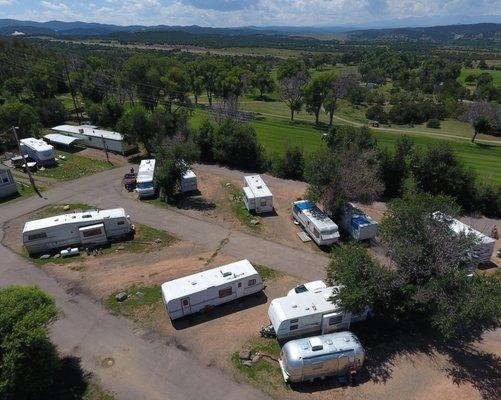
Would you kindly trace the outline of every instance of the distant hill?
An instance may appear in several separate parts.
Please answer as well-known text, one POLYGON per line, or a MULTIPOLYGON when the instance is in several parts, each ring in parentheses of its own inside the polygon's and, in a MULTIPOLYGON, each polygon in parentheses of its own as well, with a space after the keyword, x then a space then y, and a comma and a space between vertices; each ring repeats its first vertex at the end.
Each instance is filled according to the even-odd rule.
POLYGON ((479 24, 455 25, 408 28, 379 29, 359 30, 347 32, 349 40, 358 41, 423 41, 435 43, 466 44, 470 43, 495 44, 501 44, 501 24, 493 23, 480 23, 479 24))

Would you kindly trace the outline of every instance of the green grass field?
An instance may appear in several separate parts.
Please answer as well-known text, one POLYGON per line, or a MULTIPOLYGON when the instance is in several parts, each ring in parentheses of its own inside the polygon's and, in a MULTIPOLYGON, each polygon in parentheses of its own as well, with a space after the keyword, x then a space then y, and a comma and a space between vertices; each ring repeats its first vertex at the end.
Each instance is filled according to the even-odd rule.
POLYGON ((465 82, 466 77, 471 74, 475 75, 479 75, 483 73, 488 73, 492 75, 493 79, 493 83, 496 87, 501 85, 501 70, 483 70, 475 68, 476 69, 467 68, 463 68, 461 71, 460 75, 458 78, 458 82, 463 85, 467 84, 465 82))

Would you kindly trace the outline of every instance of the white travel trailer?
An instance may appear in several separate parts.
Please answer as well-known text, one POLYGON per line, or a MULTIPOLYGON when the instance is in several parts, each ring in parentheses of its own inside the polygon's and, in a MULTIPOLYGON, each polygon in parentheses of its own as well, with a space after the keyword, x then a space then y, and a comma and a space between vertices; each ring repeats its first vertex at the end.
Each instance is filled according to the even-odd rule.
POLYGON ((156 191, 154 185, 154 179, 155 167, 156 163, 155 159, 149 159, 145 160, 141 160, 138 171, 136 182, 136 189, 139 198, 151 197, 155 195, 156 191))
POLYGON ((89 125, 82 125, 78 126, 68 125, 60 125, 52 128, 53 132, 81 139, 80 142, 88 147, 91 147, 105 150, 116 153, 123 154, 137 147, 135 145, 127 143, 121 133, 99 129, 95 126, 89 125))
POLYGON ((183 176, 181 180, 180 187, 181 192, 183 193, 194 192, 198 190, 197 183, 197 178, 195 173, 191 170, 187 170, 185 174, 183 176))
POLYGON ((374 220, 351 203, 346 203, 342 209, 339 221, 339 226, 348 233, 356 240, 365 240, 374 238, 376 236, 378 225, 374 220))
POLYGON ((293 203, 292 211, 294 219, 299 222, 311 238, 320 246, 328 246, 332 245, 338 241, 340 236, 338 226, 322 211, 314 204, 307 200, 301 200, 293 203))
POLYGON ((263 283, 261 277, 248 260, 242 260, 233 263, 170 281, 163 283, 161 287, 163 300, 169 315, 172 320, 207 309, 263 290, 263 283))
POLYGON ((25 138, 20 140, 21 149, 25 155, 36 161, 36 163, 42 166, 49 166, 55 164, 55 154, 54 147, 43 140, 34 138, 25 138))
POLYGON ((258 213, 264 213, 273 211, 273 195, 263 180, 260 175, 244 176, 243 199, 248 210, 258 213))
POLYGON ((475 249, 471 251, 471 256, 472 267, 476 267, 478 265, 489 261, 494 250, 495 244, 495 240, 492 238, 478 231, 458 220, 447 216, 440 212, 433 213, 433 217, 439 220, 444 220, 448 222, 451 230, 457 235, 462 234, 468 235, 473 234, 478 238, 478 245, 475 249))
POLYGON ((0 165, 0 198, 4 198, 12 195, 17 193, 17 187, 12 175, 11 171, 7 168, 0 165))
POLYGON ((351 378, 362 368, 365 358, 365 352, 361 344, 356 335, 348 331, 334 333, 289 341, 283 346, 279 362, 285 382, 297 382, 312 381, 318 378, 322 379, 329 376, 343 376, 350 375, 351 378))
POLYGON ((268 311, 268 315, 271 323, 270 327, 264 328, 262 332, 263 336, 276 336, 278 340, 287 339, 293 337, 297 337, 312 333, 320 332, 323 334, 349 328, 351 322, 356 322, 366 319, 369 311, 368 307, 360 314, 355 315, 350 312, 344 312, 337 303, 333 303, 329 299, 337 287, 328 287, 289 296, 273 299, 270 304, 268 311))
POLYGON ((298 294, 304 293, 310 291, 314 291, 320 289, 327 288, 326 284, 323 281, 319 280, 318 281, 306 282, 308 283, 301 284, 290 290, 287 294, 287 296, 292 296, 298 294))
POLYGON ((30 255, 35 255, 59 249, 77 246, 94 247, 127 237, 133 232, 133 226, 129 216, 123 208, 103 210, 92 210, 55 216, 26 222, 22 235, 23 243, 30 255))

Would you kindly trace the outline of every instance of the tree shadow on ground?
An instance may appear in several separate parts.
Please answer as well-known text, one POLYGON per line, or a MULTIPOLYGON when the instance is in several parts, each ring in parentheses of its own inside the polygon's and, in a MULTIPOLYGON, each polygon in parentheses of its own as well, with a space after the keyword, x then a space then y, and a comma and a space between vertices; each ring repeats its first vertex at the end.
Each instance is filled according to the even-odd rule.
POLYGON ((200 191, 197 190, 189 195, 182 195, 177 198, 175 202, 177 208, 186 210, 207 211, 212 210, 216 208, 216 204, 203 198, 200 191))
POLYGON ((357 334, 366 351, 365 369, 370 380, 376 383, 385 383, 391 378, 399 358, 406 356, 426 355, 432 359, 443 355, 449 363, 442 371, 457 385, 469 383, 481 394, 484 399, 494 399, 499 398, 499 389, 501 385, 501 358, 497 355, 484 352, 476 348, 474 343, 481 339, 481 332, 470 332, 457 340, 446 340, 434 330, 420 326, 418 322, 415 326, 401 327, 385 322, 372 319, 352 326, 351 330, 357 334))
POLYGON ((83 370, 80 363, 80 358, 73 356, 66 356, 61 359, 61 365, 59 371, 56 372, 50 394, 45 398, 48 400, 81 400, 87 389, 90 375, 83 370))

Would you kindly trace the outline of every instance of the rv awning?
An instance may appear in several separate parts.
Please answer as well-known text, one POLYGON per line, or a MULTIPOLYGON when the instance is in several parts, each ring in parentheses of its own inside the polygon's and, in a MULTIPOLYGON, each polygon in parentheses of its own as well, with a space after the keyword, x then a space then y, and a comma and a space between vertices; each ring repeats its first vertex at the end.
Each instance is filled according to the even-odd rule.
POLYGON ((51 133, 53 134, 48 134, 44 136, 44 138, 50 141, 50 142, 66 146, 69 146, 80 139, 72 137, 66 135, 51 133))

